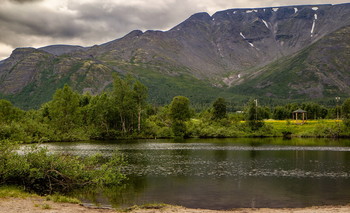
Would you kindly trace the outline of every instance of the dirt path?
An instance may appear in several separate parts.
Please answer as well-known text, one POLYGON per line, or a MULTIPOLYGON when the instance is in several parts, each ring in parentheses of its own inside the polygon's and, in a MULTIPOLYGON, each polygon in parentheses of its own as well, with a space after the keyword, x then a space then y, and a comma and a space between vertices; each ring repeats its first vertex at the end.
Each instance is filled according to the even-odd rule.
MULTIPOLYGON (((46 201, 45 199, 38 197, 31 197, 26 199, 18 198, 8 198, 0 199, 0 213, 83 213, 105 213, 118 212, 115 210, 108 209, 104 209, 88 208, 77 204, 59 203, 55 203, 51 201, 46 201)), ((188 209, 183 207, 173 206, 167 206, 163 208, 157 209, 135 209, 129 212, 132 213, 271 213, 269 212, 276 213, 316 213, 314 212, 321 213, 346 213, 350 213, 350 204, 345 206, 333 206, 311 207, 306 208, 284 209, 238 209, 227 211, 221 211, 198 209, 188 209)))

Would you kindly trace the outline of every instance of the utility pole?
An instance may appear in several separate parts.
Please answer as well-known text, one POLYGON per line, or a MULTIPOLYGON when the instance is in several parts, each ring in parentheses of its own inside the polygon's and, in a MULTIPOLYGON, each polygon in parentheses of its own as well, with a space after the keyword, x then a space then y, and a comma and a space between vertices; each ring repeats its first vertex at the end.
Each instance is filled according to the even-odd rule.
POLYGON ((258 115, 257 117, 258 111, 258 100, 256 99, 254 100, 256 108, 255 115, 255 121, 257 121, 257 119, 258 115))
POLYGON ((336 123, 337 121, 338 131, 338 137, 339 135, 340 130, 339 119, 339 111, 338 102, 340 101, 340 97, 336 96, 338 97, 335 97, 336 101, 336 107, 337 119, 336 123))
POLYGON ((340 101, 340 97, 335 97, 336 101, 336 107, 337 119, 339 122, 339 115, 338 102, 340 101))

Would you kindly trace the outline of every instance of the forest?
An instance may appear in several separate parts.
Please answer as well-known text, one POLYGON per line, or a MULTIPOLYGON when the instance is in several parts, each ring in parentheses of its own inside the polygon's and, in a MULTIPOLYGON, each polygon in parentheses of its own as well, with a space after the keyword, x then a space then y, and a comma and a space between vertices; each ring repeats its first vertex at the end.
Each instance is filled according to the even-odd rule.
POLYGON ((239 106, 229 106, 225 99, 220 97, 213 101, 212 105, 203 110, 193 108, 189 99, 183 96, 177 96, 173 98, 172 102, 164 106, 154 106, 147 103, 148 91, 146 86, 129 76, 123 79, 115 75, 112 89, 98 95, 80 94, 74 91, 67 85, 57 90, 50 101, 44 104, 38 109, 25 111, 18 108, 6 100, 0 100, 0 140, 16 141, 22 143, 62 141, 105 140, 140 138, 184 138, 197 137, 201 138, 216 137, 278 137, 282 136, 309 137, 350 137, 350 99, 346 100, 341 104, 331 107, 326 107, 314 102, 302 103, 294 103, 278 106, 260 106, 257 101, 252 100, 239 106), (291 113, 298 108, 307 111, 308 122, 303 125, 296 125, 291 113), (342 119, 337 120, 337 116, 342 119))

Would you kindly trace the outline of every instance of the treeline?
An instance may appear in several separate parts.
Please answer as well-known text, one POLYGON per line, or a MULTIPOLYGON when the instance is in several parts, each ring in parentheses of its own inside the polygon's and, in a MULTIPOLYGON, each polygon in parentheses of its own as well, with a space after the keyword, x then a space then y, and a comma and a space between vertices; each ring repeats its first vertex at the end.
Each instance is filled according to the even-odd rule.
POLYGON ((346 100, 343 105, 331 108, 314 103, 290 104, 272 107, 260 106, 253 100, 246 104, 239 112, 227 113, 227 103, 224 98, 219 98, 213 102, 212 106, 207 109, 198 112, 193 109, 188 98, 181 96, 176 96, 169 105, 158 107, 152 106, 147 103, 148 90, 143 84, 129 76, 123 79, 115 75, 112 89, 99 95, 79 94, 66 85, 56 91, 51 101, 44 104, 37 110, 24 111, 14 106, 8 100, 0 100, 0 140, 8 139, 13 141, 30 142, 67 141, 99 139, 97 140, 127 138, 162 138, 185 137, 229 137, 262 136, 281 136, 282 129, 277 131, 270 125, 266 125, 264 119, 288 120, 292 118, 292 112, 300 108, 307 111, 308 119, 334 119, 338 116, 342 117, 347 125, 347 120, 350 115, 350 101, 346 100))
POLYGON ((76 140, 101 139, 124 137, 134 137, 142 135, 142 131, 147 113, 148 105, 146 104, 147 94, 147 89, 144 85, 130 77, 123 79, 115 77, 113 85, 113 90, 94 96, 87 94, 82 95, 74 91, 67 85, 62 88, 57 90, 53 96, 52 100, 42 105, 40 109, 36 110, 23 111, 15 107, 7 100, 0 100, 0 139, 7 139, 24 141, 28 142, 76 140))

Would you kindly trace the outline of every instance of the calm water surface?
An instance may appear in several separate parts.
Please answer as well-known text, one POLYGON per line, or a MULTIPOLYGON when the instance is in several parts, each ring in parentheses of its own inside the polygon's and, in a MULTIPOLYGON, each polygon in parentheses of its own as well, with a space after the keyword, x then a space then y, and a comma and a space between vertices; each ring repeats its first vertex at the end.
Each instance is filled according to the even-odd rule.
POLYGON ((226 209, 244 207, 302 207, 315 205, 346 204, 350 202, 350 140, 310 139, 300 139, 284 140, 280 138, 270 138, 266 139, 257 138, 253 139, 194 139, 181 141, 165 140, 147 140, 71 143, 55 143, 45 144, 52 152, 68 152, 80 155, 89 155, 100 151, 105 155, 109 155, 117 148, 123 155, 129 164, 123 169, 128 177, 125 186, 105 189, 98 192, 87 192, 81 193, 81 197, 88 202, 95 202, 116 207, 124 207, 136 204, 153 203, 165 203, 184 206, 191 208, 226 209))

